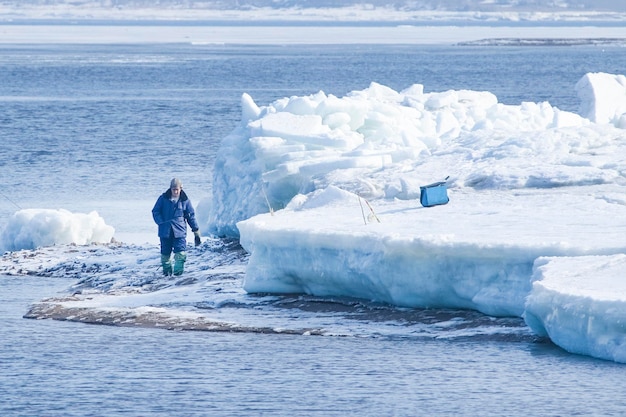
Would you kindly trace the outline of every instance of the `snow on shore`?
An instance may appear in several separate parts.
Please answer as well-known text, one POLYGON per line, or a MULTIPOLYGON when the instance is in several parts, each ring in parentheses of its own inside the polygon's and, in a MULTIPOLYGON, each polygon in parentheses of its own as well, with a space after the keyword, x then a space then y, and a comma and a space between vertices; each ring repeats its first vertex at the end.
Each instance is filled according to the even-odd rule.
POLYGON ((290 23, 273 26, 248 24, 216 25, 202 23, 185 25, 157 25, 132 22, 107 21, 95 25, 88 22, 73 22, 66 24, 45 21, 36 23, 32 22, 1 24, 0 43, 11 44, 111 44, 182 43, 194 45, 300 45, 373 44, 442 45, 469 42, 481 42, 485 44, 498 44, 500 38, 522 44, 530 42, 549 43, 551 39, 562 39, 561 43, 570 42, 623 46, 626 42, 626 29, 623 25, 607 26, 582 24, 565 27, 547 25, 515 26, 453 24, 449 23, 436 26, 422 25, 362 25, 352 26, 314 23, 310 25, 301 25, 290 23))
POLYGON ((448 1, 435 8, 430 5, 412 4, 408 3, 401 6, 396 4, 345 2, 328 7, 312 5, 308 2, 293 2, 288 6, 273 1, 235 4, 231 5, 207 2, 165 2, 135 1, 97 2, 85 0, 28 1, 6 0, 0 3, 0 17, 9 20, 57 20, 61 19, 94 21, 101 20, 136 21, 168 21, 277 22, 407 22, 429 23, 446 22, 506 22, 510 24, 520 22, 612 22, 626 19, 625 8, 617 4, 600 6, 594 4, 569 6, 557 4, 527 6, 527 5, 485 3, 476 5, 470 11, 465 4, 456 4, 448 1))

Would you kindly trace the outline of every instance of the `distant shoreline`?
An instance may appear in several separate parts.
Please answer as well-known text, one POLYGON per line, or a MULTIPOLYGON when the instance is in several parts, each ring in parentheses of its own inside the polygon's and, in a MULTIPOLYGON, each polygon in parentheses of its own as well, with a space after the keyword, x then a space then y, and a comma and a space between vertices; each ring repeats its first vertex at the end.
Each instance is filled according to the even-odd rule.
POLYGON ((533 39, 515 38, 501 38, 483 39, 474 41, 462 42, 458 43, 459 46, 556 46, 617 46, 626 47, 626 38, 582 38, 549 38, 545 39, 537 38, 533 39))
POLYGON ((180 24, 112 21, 68 21, 64 24, 58 21, 52 23, 0 23, 0 44, 120 44, 181 43, 199 45, 334 45, 343 44, 454 45, 466 43, 476 45, 483 43, 493 44, 492 40, 498 40, 501 44, 524 40, 524 45, 557 44, 546 40, 559 40, 560 45, 587 44, 608 44, 599 40, 604 39, 614 46, 626 38, 626 26, 543 26, 539 25, 525 26, 463 25, 386 25, 382 26, 368 25, 357 26, 324 24, 319 26, 304 24, 289 25, 282 23, 278 25, 232 24, 180 24))
POLYGON ((244 19, 192 19, 188 20, 172 19, 114 19, 58 18, 30 18, 8 19, 0 17, 0 26, 26 25, 31 26, 80 26, 84 25, 95 26, 166 26, 183 27, 206 26, 229 27, 275 27, 286 26, 309 27, 346 27, 353 28, 376 27, 400 27, 404 26, 413 27, 483 27, 506 28, 531 28, 536 27, 569 28, 591 27, 626 28, 626 21, 607 20, 579 21, 511 21, 503 20, 493 21, 471 20, 455 20, 451 21, 439 20, 430 21, 426 20, 362 20, 358 21, 346 20, 328 20, 260 19, 256 20, 244 19))

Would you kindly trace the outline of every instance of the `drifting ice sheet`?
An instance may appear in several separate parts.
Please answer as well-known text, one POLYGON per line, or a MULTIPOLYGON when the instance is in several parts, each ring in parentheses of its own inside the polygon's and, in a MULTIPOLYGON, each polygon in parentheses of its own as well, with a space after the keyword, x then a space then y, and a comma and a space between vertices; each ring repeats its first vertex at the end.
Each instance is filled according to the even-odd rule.
MULTIPOLYGON (((211 231, 219 235, 240 236, 242 245, 251 253, 244 286, 249 292, 304 292, 309 294, 354 296, 406 306, 472 308, 489 314, 526 316, 532 328, 569 350, 623 362, 620 342, 606 343, 617 331, 581 332, 583 316, 546 314, 571 300, 568 284, 563 284, 563 297, 553 296, 548 306, 542 302, 541 272, 533 273, 533 263, 542 256, 560 260, 557 268, 567 272, 569 262, 578 263, 594 255, 617 256, 626 253, 625 205, 626 135, 623 126, 626 91, 622 76, 589 73, 575 86, 581 99, 581 115, 560 110, 545 102, 503 106, 491 93, 468 91, 425 93, 422 85, 414 85, 399 93, 377 83, 341 98, 318 93, 307 97, 286 98, 259 108, 248 95, 242 99, 243 123, 225 139, 215 163, 211 231), (449 174, 449 205, 425 209, 418 204, 419 186, 441 180, 449 174), (376 213, 370 213, 365 199, 369 200, 376 213), (560 329, 569 336, 559 338, 560 329)), ((594 302, 597 286, 580 288, 606 322, 604 329, 620 328, 611 320, 622 315, 603 310, 604 301, 594 302)), ((611 303, 609 308, 626 312, 626 304, 618 300, 611 303)), ((601 290, 611 286, 616 274, 598 283, 601 290)), ((626 267, 617 266, 622 276, 626 276, 626 267)), ((559 293, 559 286, 550 290, 559 293)))

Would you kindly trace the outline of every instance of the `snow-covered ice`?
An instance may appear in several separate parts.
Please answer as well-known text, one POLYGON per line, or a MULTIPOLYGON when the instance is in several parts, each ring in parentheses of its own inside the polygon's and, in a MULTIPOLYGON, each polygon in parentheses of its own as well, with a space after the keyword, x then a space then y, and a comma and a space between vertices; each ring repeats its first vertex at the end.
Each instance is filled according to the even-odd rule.
POLYGON ((538 334, 547 335, 567 350, 623 362, 626 337, 621 323, 626 307, 619 297, 604 298, 621 288, 626 269, 618 265, 626 252, 624 174, 626 84, 622 75, 586 74, 575 86, 581 99, 580 114, 562 111, 546 102, 504 106, 489 92, 455 91, 428 93, 418 84, 398 93, 378 83, 340 98, 322 93, 286 98, 259 108, 248 94, 242 97, 242 124, 223 141, 215 166, 210 232, 220 235, 238 237, 250 254, 243 288, 252 293, 297 293, 356 297, 410 307, 467 308, 498 316, 523 316, 538 334), (449 176, 449 205, 425 208, 419 205, 419 187, 449 176), (600 255, 613 268, 588 268, 589 274, 570 276, 576 264, 600 255), (578 314, 555 314, 572 304, 571 286, 583 279, 577 295, 589 305, 578 314))
POLYGON ((8 219, 0 235, 0 251, 12 251, 24 249, 35 249, 39 247, 63 244, 71 244, 84 245, 92 243, 109 243, 113 237, 115 229, 111 226, 106 224, 103 218, 94 211, 87 214, 81 213, 75 213, 62 209, 55 210, 51 209, 23 209, 16 212, 12 217, 8 219))
POLYGON ((373 202, 379 222, 364 225, 357 196, 331 186, 311 195, 301 208, 281 210, 273 215, 260 215, 239 223, 242 245, 252 254, 247 270, 244 289, 253 292, 309 293, 319 295, 347 295, 409 307, 467 308, 498 316, 523 315, 525 299, 529 291, 534 260, 541 256, 575 256, 587 254, 612 254, 624 252, 624 226, 611 228, 611 221, 597 222, 600 231, 589 233, 588 221, 600 211, 609 219, 619 218, 624 207, 586 196, 545 192, 536 194, 517 192, 512 195, 499 191, 452 190, 449 205, 423 209, 416 200, 373 202), (578 207, 566 216, 554 208, 555 204, 578 207), (526 222, 519 219, 520 211, 533 211, 526 222))

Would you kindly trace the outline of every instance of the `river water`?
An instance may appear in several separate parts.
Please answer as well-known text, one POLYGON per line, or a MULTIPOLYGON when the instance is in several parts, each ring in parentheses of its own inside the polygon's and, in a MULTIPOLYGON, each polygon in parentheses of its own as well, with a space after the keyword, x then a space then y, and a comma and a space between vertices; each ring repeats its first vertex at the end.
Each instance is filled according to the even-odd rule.
POLYGON ((545 341, 513 340, 434 340, 407 338, 365 338, 238 333, 218 333, 104 326, 46 320, 28 320, 21 317, 31 303, 65 291, 72 281, 55 278, 0 276, 0 318, 2 325, 0 344, 0 413, 4 416, 248 416, 258 415, 285 416, 414 416, 418 415, 441 416, 569 416, 574 415, 619 416, 626 410, 626 400, 623 395, 624 369, 622 365, 569 354, 545 341))
MULTIPOLYGON (((562 47, 353 46, 309 46, 73 45, 1 45, 0 50, 0 125, 3 198, 0 208, 2 222, 19 207, 63 207, 75 212, 96 209, 121 233, 154 233, 148 209, 174 174, 185 179, 185 187, 197 201, 210 193, 211 167, 219 142, 239 122, 239 97, 246 91, 261 105, 286 96, 311 94, 320 90, 337 95, 367 87, 372 80, 400 91, 414 83, 424 84, 426 92, 454 89, 489 90, 505 104, 546 100, 564 110, 576 110, 578 103, 573 85, 587 72, 623 73, 626 48, 562 47)), ((623 415, 626 411, 623 387, 626 378, 623 365, 568 354, 548 342, 524 336, 418 338, 400 334, 379 337, 311 336, 281 334, 174 331, 150 328, 111 327, 59 321, 23 319, 31 304, 44 298, 67 293, 72 279, 32 276, 0 275, 0 415, 5 416, 271 416, 450 416, 518 416, 623 415)))

